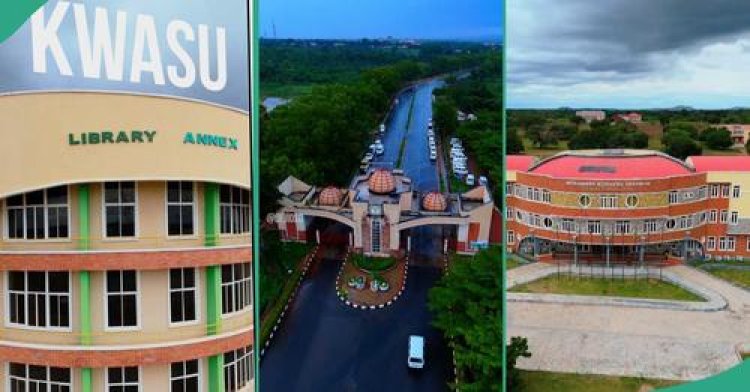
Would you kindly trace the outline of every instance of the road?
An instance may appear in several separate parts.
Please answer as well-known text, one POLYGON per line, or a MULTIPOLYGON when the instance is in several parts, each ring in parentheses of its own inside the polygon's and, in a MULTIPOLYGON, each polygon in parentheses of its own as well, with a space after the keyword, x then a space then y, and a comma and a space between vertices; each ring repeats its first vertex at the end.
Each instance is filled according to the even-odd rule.
MULTIPOLYGON (((365 311, 351 308, 342 303, 334 294, 335 280, 341 261, 330 259, 321 261, 302 284, 299 292, 289 312, 260 363, 260 386, 262 390, 286 392, 291 391, 447 391, 447 383, 452 376, 451 357, 446 343, 439 332, 430 325, 431 316, 426 306, 428 292, 442 272, 433 266, 440 264, 441 234, 438 228, 425 227, 412 232, 412 251, 405 293, 391 306, 383 309, 365 311), (406 364, 408 338, 409 334, 420 334, 426 337, 426 368, 421 371, 409 371, 406 364)), ((435 166, 429 159, 426 130, 431 113, 431 92, 440 82, 430 81, 402 94, 387 124, 387 131, 383 138, 386 152, 376 160, 392 168, 398 159, 399 146, 405 134, 407 139, 403 163, 404 173, 412 178, 415 189, 422 191, 438 190, 439 184, 435 166), (414 102, 408 132, 406 128, 412 98, 414 102)))

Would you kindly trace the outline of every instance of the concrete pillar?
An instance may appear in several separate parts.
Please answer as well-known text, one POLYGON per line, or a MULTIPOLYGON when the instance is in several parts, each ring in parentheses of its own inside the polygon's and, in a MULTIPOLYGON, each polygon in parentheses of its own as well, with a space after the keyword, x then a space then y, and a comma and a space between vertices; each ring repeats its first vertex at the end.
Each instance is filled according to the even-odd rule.
POLYGON ((606 264, 608 268, 610 265, 610 255, 611 247, 609 241, 607 241, 606 246, 606 264))

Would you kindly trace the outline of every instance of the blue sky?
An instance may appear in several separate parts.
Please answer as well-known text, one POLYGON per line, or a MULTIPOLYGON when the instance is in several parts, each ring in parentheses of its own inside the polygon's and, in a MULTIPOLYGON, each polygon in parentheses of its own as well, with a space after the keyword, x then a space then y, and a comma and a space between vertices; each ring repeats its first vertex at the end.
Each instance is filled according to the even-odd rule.
POLYGON ((451 0, 260 0, 260 34, 264 37, 272 37, 275 22, 277 38, 339 38, 350 39, 383 37, 437 39, 479 39, 498 38, 502 36, 502 20, 503 4, 502 0, 467 0, 463 1, 451 0))

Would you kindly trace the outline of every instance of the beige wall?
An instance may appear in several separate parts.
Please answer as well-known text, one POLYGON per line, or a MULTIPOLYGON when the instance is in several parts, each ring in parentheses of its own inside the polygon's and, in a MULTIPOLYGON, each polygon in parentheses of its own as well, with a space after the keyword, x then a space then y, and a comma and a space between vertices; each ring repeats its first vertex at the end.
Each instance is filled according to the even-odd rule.
POLYGON ((730 211, 738 211, 741 218, 750 218, 750 172, 709 172, 707 179, 709 183, 730 183, 730 203, 729 207, 730 211), (739 185, 741 188, 741 198, 732 198, 732 191, 731 186, 739 185))
MULTIPOLYGON (((140 375, 141 391, 145 392, 160 391, 166 392, 170 390, 169 380, 170 374, 170 364, 161 364, 159 365, 141 366, 140 371, 140 375)), ((92 380, 93 392, 107 392, 105 388, 106 384, 106 369, 102 368, 93 369, 92 380)), ((206 392, 210 392, 208 388, 208 373, 207 360, 202 357, 199 362, 200 366, 201 380, 201 391, 206 392)), ((80 371, 75 372, 80 374, 80 371)))
MULTIPOLYGON (((199 268, 196 275, 198 291, 197 295, 198 299, 197 322, 183 325, 169 325, 168 282, 168 270, 139 271, 139 312, 140 328, 123 331, 109 330, 105 329, 105 272, 91 272, 91 309, 93 344, 100 345, 134 344, 175 341, 205 336, 206 326, 205 269, 199 268)), ((0 331, 0 339, 22 342, 77 345, 79 341, 79 276, 74 272, 71 276, 72 281, 71 318, 72 330, 64 332, 51 332, 47 330, 34 330, 6 327, 6 307, 5 300, 0 301, 0 316, 2 320, 0 331)), ((221 332, 234 331, 249 327, 253 322, 253 310, 250 308, 223 318, 221 332)), ((4 299, 6 287, 6 272, 1 272, 0 277, 0 291, 4 299)))
MULTIPOLYGON (((137 238, 105 238, 104 226, 103 183, 92 184, 90 190, 90 223, 91 249, 96 250, 177 248, 191 248, 203 246, 205 230, 204 223, 204 183, 200 182, 195 183, 194 223, 195 234, 191 236, 177 237, 168 237, 166 223, 166 181, 146 181, 137 183, 137 238)), ((69 193, 70 239, 57 240, 36 240, 28 241, 8 240, 5 235, 6 216, 5 203, 1 203, 2 218, 0 218, 0 228, 2 235, 0 242, 0 250, 9 251, 76 250, 78 245, 79 233, 79 216, 77 185, 70 185, 69 193)), ((222 235, 218 245, 230 245, 251 244, 251 234, 241 235, 222 235)))
POLYGON ((0 96, 0 115, 2 119, 0 153, 0 167, 6 168, 0 178, 0 197, 59 184, 126 179, 156 180, 177 179, 221 182, 250 187, 250 138, 248 114, 212 105, 173 98, 142 96, 117 93, 69 92, 35 93, 0 96), (71 146, 68 142, 68 133, 109 130, 134 130, 156 130, 157 134, 153 143, 80 145, 71 146), (183 144, 183 136, 188 131, 220 135, 239 139, 239 150, 231 150, 210 146, 183 144))

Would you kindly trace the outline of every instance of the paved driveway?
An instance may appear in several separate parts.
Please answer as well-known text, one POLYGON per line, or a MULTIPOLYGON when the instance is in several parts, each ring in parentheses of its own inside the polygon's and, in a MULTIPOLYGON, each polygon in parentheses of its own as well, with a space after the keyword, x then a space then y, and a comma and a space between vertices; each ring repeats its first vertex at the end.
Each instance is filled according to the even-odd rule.
MULTIPOLYGON (((714 290, 727 300, 728 308, 722 311, 704 312, 579 305, 514 302, 508 303, 508 336, 524 336, 528 338, 532 357, 518 361, 523 369, 637 376, 667 379, 693 380, 707 377, 725 370, 739 363, 739 358, 735 350, 738 344, 750 341, 750 293, 689 266, 670 267, 670 271, 686 279, 714 290)), ((508 271, 508 281, 517 279, 519 274, 530 273, 539 267, 533 264, 508 271)))

